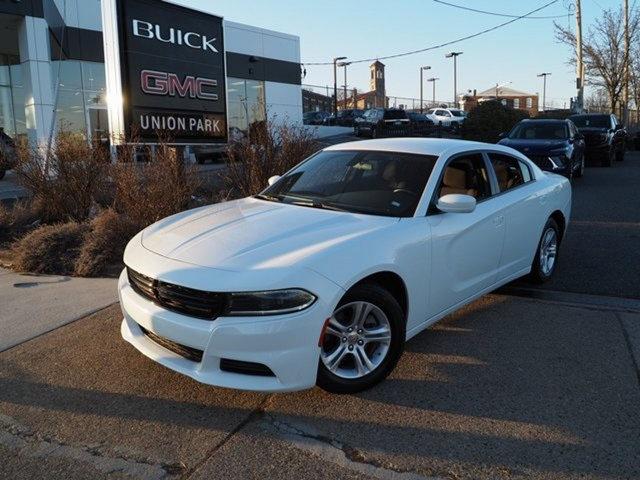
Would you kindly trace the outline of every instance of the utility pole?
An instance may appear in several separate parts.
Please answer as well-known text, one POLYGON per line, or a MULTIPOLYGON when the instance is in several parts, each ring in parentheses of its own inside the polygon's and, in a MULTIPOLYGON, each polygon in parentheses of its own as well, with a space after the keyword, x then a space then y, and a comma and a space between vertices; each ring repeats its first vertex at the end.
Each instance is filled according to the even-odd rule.
POLYGON ((436 81, 440 79, 439 78, 433 77, 426 80, 429 82, 432 82, 433 93, 432 100, 432 107, 435 107, 436 99, 436 81))
POLYGON ((336 57, 333 61, 334 84, 334 99, 333 106, 334 120, 337 120, 338 103, 337 94, 337 62, 341 60, 344 60, 348 57, 336 57))
POLYGON ((629 23, 629 9, 628 0, 624 0, 625 27, 624 36, 624 46, 625 50, 624 61, 624 80, 623 102, 624 102, 623 109, 622 122, 626 129, 628 125, 629 115, 628 116, 629 98, 630 62, 630 46, 629 23))
MULTIPOLYGON (((341 62, 337 64, 339 65, 337 66, 345 68, 344 69, 344 109, 347 109, 347 67, 352 64, 350 63, 352 62, 341 62)), ((355 104, 354 107, 355 109, 355 104)))
POLYGON ((536 75, 539 77, 543 77, 543 92, 542 111, 546 111, 546 92, 547 76, 551 75, 551 73, 549 72, 543 72, 543 73, 536 75))
POLYGON ((457 57, 462 54, 464 53, 462 52, 451 52, 445 55, 446 58, 453 58, 454 60, 454 100, 453 102, 455 107, 457 108, 457 57))
POLYGON ((422 114, 424 111, 423 90, 424 76, 423 74, 425 70, 429 70, 432 68, 429 66, 422 66, 424 67, 420 67, 420 113, 422 114))
POLYGON ((577 102, 576 109, 578 113, 582 113, 584 106, 584 70, 583 57, 582 34, 582 19, 581 0, 576 0, 576 20, 577 24, 576 35, 576 45, 577 61, 576 72, 577 102))

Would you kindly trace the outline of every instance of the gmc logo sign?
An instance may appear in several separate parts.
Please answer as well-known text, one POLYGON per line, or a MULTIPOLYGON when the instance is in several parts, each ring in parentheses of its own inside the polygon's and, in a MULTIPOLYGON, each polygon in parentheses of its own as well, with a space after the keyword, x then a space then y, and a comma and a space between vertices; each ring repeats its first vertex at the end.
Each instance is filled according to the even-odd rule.
POLYGON ((143 70, 141 73, 141 89, 145 94, 197 99, 212 101, 218 101, 218 94, 211 92, 212 87, 214 89, 218 87, 218 82, 214 79, 190 76, 186 76, 182 81, 177 74, 150 70, 143 70))

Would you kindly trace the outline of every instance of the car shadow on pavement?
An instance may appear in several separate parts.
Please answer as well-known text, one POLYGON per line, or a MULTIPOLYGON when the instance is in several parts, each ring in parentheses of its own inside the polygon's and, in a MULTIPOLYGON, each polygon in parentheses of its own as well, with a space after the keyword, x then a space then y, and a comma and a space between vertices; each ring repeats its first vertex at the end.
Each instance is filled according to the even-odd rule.
MULTIPOLYGON (((183 462, 188 469, 198 464, 248 422, 291 424, 302 436, 334 439, 358 457, 426 475, 493 478, 517 475, 564 478, 580 475, 627 477, 638 476, 640 425, 637 412, 640 396, 618 324, 604 313, 494 296, 485 298, 411 340, 396 370, 388 380, 372 390, 353 396, 334 396, 318 390, 270 396, 207 387, 168 370, 148 360, 119 338, 119 313, 116 307, 0 354, 0 414, 35 431, 73 445, 96 445, 115 456, 125 454, 166 463, 183 462)), ((266 436, 278 436, 272 429, 250 429, 266 436)))

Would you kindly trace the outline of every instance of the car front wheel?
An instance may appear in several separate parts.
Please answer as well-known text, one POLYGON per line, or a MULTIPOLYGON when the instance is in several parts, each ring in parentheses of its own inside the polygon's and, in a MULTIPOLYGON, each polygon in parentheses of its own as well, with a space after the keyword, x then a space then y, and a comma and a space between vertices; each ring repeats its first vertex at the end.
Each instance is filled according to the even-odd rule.
POLYGON ((6 170, 2 169, 0 169, 0 179, 1 181, 4 177, 6 173, 6 170))
POLYGON ((625 155, 625 153, 626 147, 624 146, 616 152, 616 161, 620 162, 624 161, 625 155))
POLYGON ((551 217, 545 225, 534 259, 530 276, 531 280, 535 283, 541 284, 550 280, 555 272, 557 262, 560 240, 560 232, 557 224, 551 217))
POLYGON ((583 154, 581 157, 580 163, 579 165, 575 176, 578 178, 582 177, 584 176, 585 168, 585 158, 583 154))
POLYGON ((375 284, 363 284, 355 287, 346 294, 327 323, 322 338, 317 383, 322 389, 334 393, 356 393, 372 387, 386 378, 396 365, 404 349, 405 331, 405 321, 403 312, 395 298, 385 289, 375 284))

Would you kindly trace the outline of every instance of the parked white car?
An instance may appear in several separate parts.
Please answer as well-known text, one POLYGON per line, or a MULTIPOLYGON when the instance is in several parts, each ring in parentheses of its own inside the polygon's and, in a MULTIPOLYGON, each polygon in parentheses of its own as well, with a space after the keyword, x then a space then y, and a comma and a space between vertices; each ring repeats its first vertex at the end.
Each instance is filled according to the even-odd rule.
POLYGON ((519 152, 503 146, 452 140, 413 138, 351 142, 326 148, 281 177, 270 179, 271 186, 257 196, 187 211, 160 221, 141 232, 128 244, 118 288, 123 313, 122 336, 143 354, 162 365, 210 385, 260 391, 294 391, 318 385, 331 392, 357 392, 380 382, 395 368, 406 341, 455 310, 510 281, 528 274, 539 283, 549 279, 555 271, 557 255, 571 211, 571 187, 566 178, 542 171, 519 152))
POLYGON ((443 127, 456 129, 460 127, 466 118, 466 113, 462 110, 454 108, 433 108, 427 111, 427 117, 433 121, 435 125, 439 125, 443 127))

